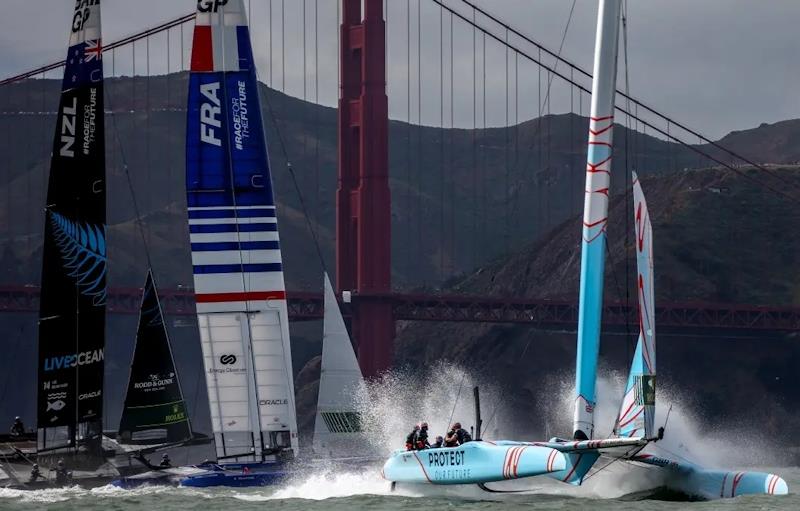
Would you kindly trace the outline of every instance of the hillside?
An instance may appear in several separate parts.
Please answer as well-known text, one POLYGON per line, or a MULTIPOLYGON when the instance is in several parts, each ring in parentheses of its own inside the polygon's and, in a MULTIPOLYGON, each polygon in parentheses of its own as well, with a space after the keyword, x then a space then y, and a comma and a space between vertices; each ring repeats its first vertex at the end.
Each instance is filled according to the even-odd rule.
MULTIPOLYGON (((513 127, 470 130, 410 126, 393 120, 390 126, 390 184, 392 192, 393 269, 396 288, 439 287, 444 280, 463 273, 539 237, 581 210, 587 120, 571 113, 527 121, 513 127)), ((110 237, 110 282, 112 286, 139 286, 142 274, 143 247, 134 227, 134 210, 124 170, 129 170, 161 286, 189 285, 191 281, 184 207, 184 161, 186 73, 159 77, 106 79, 106 124, 110 237)), ((319 266, 298 197, 279 140, 280 131, 314 227, 319 233, 328 266, 332 266, 336 177, 336 110, 311 104, 263 87, 264 111, 287 272, 289 288, 319 288, 319 266)), ((8 276, 15 283, 38 282, 42 224, 41 219, 59 84, 56 80, 31 80, 3 88, 0 97, 0 198, 0 252, 19 262, 8 276)), ((624 167, 624 142, 629 141, 631 164, 646 173, 695 165, 697 160, 687 149, 618 127, 618 163, 624 167)))
MULTIPOLYGON (((392 192, 393 273, 396 290, 428 288, 473 294, 576 298, 587 120, 570 113, 529 120, 515 127, 468 130, 410 126, 397 120, 390 123, 390 184, 392 192)), ((676 172, 700 164, 689 149, 617 127, 616 169, 637 168, 646 177, 645 188, 654 216, 656 256, 656 291, 659 300, 697 300, 779 304, 799 304, 796 270, 798 257, 797 208, 736 175, 718 170, 676 172)), ((160 286, 191 285, 183 178, 186 74, 164 77, 107 79, 107 119, 110 286, 140 286, 144 275, 144 252, 136 227, 125 167, 130 172, 160 286)), ((264 110, 289 289, 320 289, 320 270, 303 211, 277 138, 280 131, 329 268, 333 262, 336 149, 336 112, 263 88, 272 111, 264 110)), ((525 411, 519 419, 520 429, 548 430, 539 410, 546 408, 553 382, 569 381, 574 351, 574 334, 544 334, 520 325, 398 324, 398 363, 419 368, 442 358, 466 365, 505 386, 510 405, 525 411)), ((0 90, 0 284, 38 283, 41 260, 41 215, 59 83, 52 80, 32 80, 0 90)), ((791 385, 798 383, 793 371, 800 359, 791 340, 763 339, 755 356, 751 339, 660 339, 660 381, 695 396, 698 408, 723 421, 737 409, 728 396, 736 390, 751 403, 748 418, 767 411, 776 419, 768 431, 785 434, 796 399, 791 385)), ((34 314, 8 314, 0 326, 0 333, 11 345, 0 388, 20 382, 23 392, 2 393, 4 414, 31 417, 36 326, 34 314)), ((722 140, 758 162, 796 162, 795 133, 800 133, 800 121, 793 120, 730 134, 722 140)), ((293 355, 298 381, 301 422, 309 427, 315 396, 320 325, 292 324, 293 355)), ((626 265, 625 227, 624 172, 614 172, 606 298, 623 301, 626 265)), ((134 329, 133 318, 115 317, 109 321, 108 395, 117 395, 124 384, 134 329)), ((173 323, 177 363, 195 403, 205 400, 195 327, 173 323)), ((617 336, 604 340, 603 355, 610 368, 623 368, 631 345, 617 336)), ((207 422, 207 408, 198 406, 196 420, 201 431, 207 422)), ((797 169, 775 169, 799 186, 797 169)), ((109 401, 109 421, 113 424, 118 408, 109 401)))

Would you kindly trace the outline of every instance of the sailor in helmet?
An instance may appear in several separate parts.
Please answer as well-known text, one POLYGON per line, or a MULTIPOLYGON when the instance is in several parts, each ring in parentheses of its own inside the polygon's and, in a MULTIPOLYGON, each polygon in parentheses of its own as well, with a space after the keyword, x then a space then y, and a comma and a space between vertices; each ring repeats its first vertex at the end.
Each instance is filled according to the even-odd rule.
POLYGON ((30 472, 30 482, 34 482, 38 480, 40 478, 44 478, 44 477, 41 473, 38 463, 34 463, 30 472))
POLYGON ((407 435, 405 445, 407 451, 415 450, 417 435, 420 429, 420 425, 416 424, 413 429, 412 432, 407 435))
POLYGON ((419 432, 418 430, 415 444, 416 450, 422 450, 430 448, 430 444, 428 440, 428 423, 424 421, 419 424, 419 432))
POLYGON ((170 468, 171 466, 171 461, 168 454, 164 453, 162 456, 161 462, 159 463, 159 467, 162 468, 170 468))

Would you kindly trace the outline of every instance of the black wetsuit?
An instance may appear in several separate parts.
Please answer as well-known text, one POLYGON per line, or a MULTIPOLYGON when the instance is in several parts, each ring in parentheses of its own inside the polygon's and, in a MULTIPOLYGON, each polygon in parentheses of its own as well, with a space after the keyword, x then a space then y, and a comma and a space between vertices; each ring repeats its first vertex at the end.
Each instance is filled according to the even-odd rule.
POLYGON ((20 421, 15 421, 12 425, 10 432, 12 436, 21 436, 25 434, 24 424, 20 421))
POLYGON ((461 428, 455 432, 459 445, 462 445, 467 442, 472 441, 472 438, 470 434, 465 429, 461 428))

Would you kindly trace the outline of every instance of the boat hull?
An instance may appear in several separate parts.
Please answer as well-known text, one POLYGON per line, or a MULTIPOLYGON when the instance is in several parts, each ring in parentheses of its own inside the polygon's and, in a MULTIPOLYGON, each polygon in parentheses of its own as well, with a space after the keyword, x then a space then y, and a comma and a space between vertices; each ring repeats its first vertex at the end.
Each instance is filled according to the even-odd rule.
POLYGON ((448 485, 455 484, 468 484, 492 482, 536 476, 565 470, 567 464, 563 454, 551 448, 529 445, 499 445, 491 442, 475 441, 456 447, 448 448, 428 449, 420 451, 397 451, 385 462, 382 472, 383 477, 389 481, 401 483, 424 483, 448 485))

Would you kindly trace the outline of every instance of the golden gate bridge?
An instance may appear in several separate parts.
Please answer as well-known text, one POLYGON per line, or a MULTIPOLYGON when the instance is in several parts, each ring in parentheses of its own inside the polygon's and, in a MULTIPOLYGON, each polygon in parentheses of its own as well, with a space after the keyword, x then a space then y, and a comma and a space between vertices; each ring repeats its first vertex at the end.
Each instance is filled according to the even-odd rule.
MULTIPOLYGON (((584 117, 588 113, 590 73, 482 7, 467 0, 304 0, 296 20, 288 19, 285 1, 251 4, 250 18, 265 21, 267 35, 261 34, 269 63, 264 80, 271 88, 320 104, 327 76, 323 68, 336 47, 336 164, 321 161, 318 137, 313 148, 302 142, 303 159, 313 165, 312 189, 304 189, 309 214, 319 221, 320 205, 334 198, 321 184, 326 171, 337 173, 335 197, 335 270, 337 291, 352 291, 350 302, 343 304, 359 348, 359 360, 367 377, 391 365, 395 320, 527 323, 545 329, 572 330, 577 322, 577 301, 527 297, 502 297, 447 294, 444 282, 514 248, 526 222, 539 237, 578 212, 582 201, 584 117), (436 292, 417 292, 412 277, 392 286, 393 267, 411 275, 423 256, 434 268, 436 292), (555 113, 570 113, 567 155, 559 161, 552 152, 555 113), (435 256, 407 250, 393 261, 393 245, 421 245, 433 235, 442 244, 435 256), (532 167, 536 204, 523 204, 515 190, 532 167), (289 55, 287 23, 302 32, 302 59, 289 55), (457 153, 454 129, 468 129, 469 154, 457 153), (302 63, 302 87, 287 87, 287 58, 291 71, 302 63), (407 189, 391 182, 391 166, 404 167, 407 189), (519 117, 532 113, 537 116, 531 129, 526 132, 519 117), (402 222, 393 220, 392 201, 405 211, 402 222), (406 124, 391 131, 389 112, 406 124), (319 21, 336 17, 336 27, 326 31, 319 21), (502 161, 502 172, 490 174, 492 158, 502 161), (424 140, 422 127, 439 129, 431 140, 424 140), (386 65, 390 58, 403 64, 401 73, 386 65), (432 181, 438 195, 421 199, 432 181), (481 246, 493 235, 494 252, 481 246), (423 55, 438 56, 432 68, 423 55), (463 208, 471 208, 463 219, 456 213, 463 208), (553 195, 566 188, 566 195, 556 200, 553 195), (459 112, 456 103, 472 105, 459 112), (433 160, 421 161, 423 152, 433 160)), ((656 136, 655 147, 642 147, 643 139, 623 137, 625 167, 716 167, 736 173, 782 196, 791 193, 777 173, 719 144, 620 89, 617 109, 631 132, 656 136)), ((24 127, 27 142, 28 159, 18 163, 24 168, 3 167, 2 180, 26 191, 18 197, 7 184, 4 244, 27 243, 26 254, 34 254, 40 217, 17 218, 15 210, 23 203, 42 203, 47 173, 29 171, 48 155, 53 116, 45 82, 58 76, 64 63, 60 61, 0 80, 0 120, 32 116, 38 123, 24 127), (42 92, 33 105, 26 95, 23 110, 9 98, 21 96, 15 86, 42 92)), ((169 76, 186 71, 192 13, 106 45, 102 50, 111 57, 110 78, 131 77, 145 79, 143 96, 134 79, 130 107, 111 108, 114 116, 130 115, 147 134, 159 121, 155 112, 174 109, 183 99, 170 98, 169 76), (153 91, 150 79, 167 76, 167 87, 153 91)), ((695 302, 662 304, 657 310, 658 325, 668 331, 710 336, 725 332, 783 334, 800 328, 800 308, 695 302)), ((0 284, 0 312, 24 313, 38 310, 38 288, 26 282, 13 281, 0 284)), ((312 320, 322 318, 322 295, 302 289, 288 292, 291 320, 312 320)), ((612 332, 637 323, 636 308, 620 299, 605 305, 603 321, 612 332)), ((108 311, 123 315, 138 312, 141 290, 134 288, 111 288, 108 311)), ((185 289, 161 289, 168 314, 194 315, 193 292, 185 289)), ((150 160, 152 139, 147 137, 147 165, 136 172, 142 177, 138 187, 147 191, 157 165, 150 160)), ((3 137, 2 155, 20 149, 3 137)), ((4 121, 1 134, 10 136, 17 127, 4 121)), ((182 169, 181 162, 169 160, 167 170, 182 169)), ((167 124, 166 135, 181 128, 167 124)))

